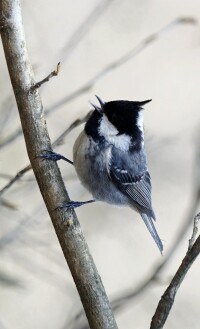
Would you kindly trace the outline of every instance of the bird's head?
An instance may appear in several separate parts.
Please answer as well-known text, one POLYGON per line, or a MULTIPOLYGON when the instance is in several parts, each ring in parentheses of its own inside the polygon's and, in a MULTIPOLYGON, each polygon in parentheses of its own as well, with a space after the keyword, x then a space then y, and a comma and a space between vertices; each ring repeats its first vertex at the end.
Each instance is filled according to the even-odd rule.
MULTIPOLYGON (((137 131, 143 132, 143 116, 142 111, 144 105, 152 100, 138 101, 117 100, 115 101, 105 102, 100 99, 100 97, 96 96, 99 102, 99 105, 91 104, 94 108, 94 111, 91 116, 86 125, 86 128, 91 128, 92 131, 96 131, 96 133, 105 138, 107 138, 110 136, 116 136, 125 135, 135 138, 137 131)), ((88 131, 91 129, 86 129, 86 133, 88 131)))

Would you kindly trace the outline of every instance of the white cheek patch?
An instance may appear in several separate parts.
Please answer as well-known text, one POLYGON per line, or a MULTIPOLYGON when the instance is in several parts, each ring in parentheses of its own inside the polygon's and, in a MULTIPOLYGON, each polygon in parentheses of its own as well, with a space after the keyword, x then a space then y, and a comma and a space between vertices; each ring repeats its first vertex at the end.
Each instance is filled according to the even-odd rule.
POLYGON ((113 124, 109 122, 109 121, 105 115, 103 115, 101 122, 98 129, 99 134, 105 138, 109 143, 113 145, 117 148, 123 151, 128 151, 131 143, 131 137, 125 134, 117 135, 119 133, 117 129, 115 128, 113 124))
POLYGON ((118 131, 114 126, 108 119, 104 114, 102 117, 101 123, 100 123, 98 131, 100 135, 105 137, 109 136, 113 135, 111 136, 116 136, 118 133, 118 131))

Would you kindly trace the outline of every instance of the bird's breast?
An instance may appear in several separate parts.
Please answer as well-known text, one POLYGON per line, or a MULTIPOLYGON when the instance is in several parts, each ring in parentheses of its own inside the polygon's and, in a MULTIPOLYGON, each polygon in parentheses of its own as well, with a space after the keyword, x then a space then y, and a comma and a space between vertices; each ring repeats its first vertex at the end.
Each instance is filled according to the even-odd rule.
POLYGON ((78 176, 80 180, 86 189, 92 194, 95 199, 107 202, 113 204, 120 204, 122 205, 127 203, 127 198, 122 195, 118 190, 110 179, 109 174, 109 169, 112 153, 112 145, 102 145, 96 142, 91 138, 83 131, 79 136, 76 141, 74 145, 73 152, 73 159, 75 168, 78 176))

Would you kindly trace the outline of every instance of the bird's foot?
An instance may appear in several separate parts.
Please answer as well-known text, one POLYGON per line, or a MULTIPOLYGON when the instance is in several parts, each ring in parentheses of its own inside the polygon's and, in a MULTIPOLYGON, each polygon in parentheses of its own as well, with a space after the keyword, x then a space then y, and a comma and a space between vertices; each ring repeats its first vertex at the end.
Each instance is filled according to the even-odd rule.
POLYGON ((74 209, 86 204, 95 202, 95 201, 93 198, 92 200, 84 201, 85 202, 75 201, 71 201, 62 203, 61 205, 56 208, 57 209, 67 208, 70 209, 74 209))
POLYGON ((40 155, 37 157, 44 159, 55 161, 62 160, 66 161, 71 164, 73 165, 73 162, 62 155, 52 151, 46 150, 45 151, 46 153, 40 155))

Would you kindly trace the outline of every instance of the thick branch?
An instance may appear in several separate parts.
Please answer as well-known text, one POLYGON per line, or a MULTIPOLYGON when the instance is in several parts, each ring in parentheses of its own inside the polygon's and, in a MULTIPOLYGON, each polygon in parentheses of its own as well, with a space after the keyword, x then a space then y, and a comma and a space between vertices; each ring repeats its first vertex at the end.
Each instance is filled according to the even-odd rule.
POLYGON ((30 91, 35 84, 32 68, 30 64, 27 52, 22 22, 21 15, 20 0, 0 0, 0 11, 4 17, 1 32, 3 45, 9 72, 17 103, 28 153, 32 167, 48 211, 50 215, 64 254, 70 269, 79 293, 91 328, 96 329, 113 329, 117 328, 101 279, 94 264, 83 235, 77 218, 74 212, 59 209, 55 211, 54 210, 60 203, 69 200, 60 172, 56 163, 52 161, 43 161, 37 157, 44 150, 52 150, 51 145, 44 117, 43 108, 38 90, 30 91), (72 222, 70 226, 66 225, 69 219, 72 222))

